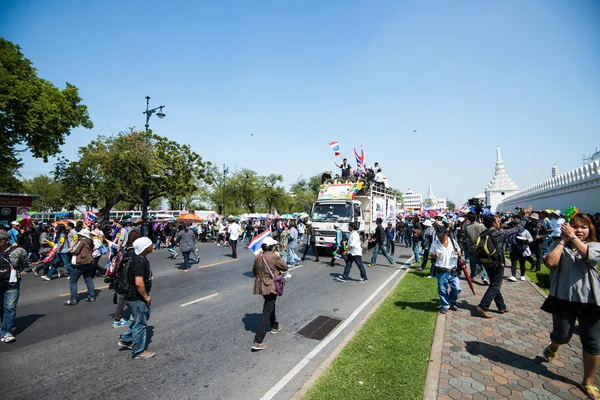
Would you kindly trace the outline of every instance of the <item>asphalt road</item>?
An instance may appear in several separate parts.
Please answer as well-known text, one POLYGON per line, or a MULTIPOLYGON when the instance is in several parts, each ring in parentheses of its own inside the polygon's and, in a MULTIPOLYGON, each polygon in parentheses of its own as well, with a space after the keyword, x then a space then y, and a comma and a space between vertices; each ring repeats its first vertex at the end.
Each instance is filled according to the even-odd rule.
MULTIPOLYGON (((277 316, 284 329, 276 335, 268 334, 264 342, 268 347, 260 352, 252 352, 251 347, 262 309, 263 297, 252 295, 253 278, 251 272, 253 253, 240 248, 238 260, 229 257, 229 247, 219 247, 213 244, 199 244, 200 260, 187 274, 178 269, 182 259, 170 260, 166 250, 155 251, 149 257, 153 269, 152 312, 149 322, 148 348, 158 354, 151 360, 131 360, 130 350, 120 350, 116 344, 120 335, 126 328, 112 328, 113 295, 101 278, 95 278, 98 300, 93 303, 82 301, 76 306, 63 306, 68 297, 68 280, 63 278, 45 282, 31 274, 24 276, 18 308, 14 343, 0 343, 0 382, 6 399, 49 399, 132 398, 173 399, 261 399, 292 370, 291 379, 272 398, 285 399, 294 394, 352 329, 401 274, 396 272, 411 255, 410 249, 397 246, 397 268, 390 268, 380 254, 376 268, 367 268, 368 284, 358 284, 359 274, 355 265, 346 284, 334 281, 333 275, 342 272, 341 262, 331 268, 324 262, 314 263, 311 256, 296 269, 282 296, 277 301, 277 316), (320 314, 346 320, 362 305, 362 309, 340 333, 324 347, 323 342, 296 335, 297 331, 320 314), (367 304, 363 304, 387 279, 389 283, 367 304), (324 348, 317 353, 315 348, 320 345, 324 348), (202 301, 181 306, 205 297, 202 301), (307 364, 300 369, 298 363, 307 364)), ((78 289, 86 289, 82 279, 78 289)))

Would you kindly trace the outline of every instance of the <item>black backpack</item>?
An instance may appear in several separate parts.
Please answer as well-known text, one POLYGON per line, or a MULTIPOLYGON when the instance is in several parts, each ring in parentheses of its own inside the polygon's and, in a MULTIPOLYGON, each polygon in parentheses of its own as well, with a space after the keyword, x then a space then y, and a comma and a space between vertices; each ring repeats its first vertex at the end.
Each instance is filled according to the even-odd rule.
POLYGON ((117 274, 117 278, 114 283, 115 290, 118 294, 125 295, 129 294, 131 286, 129 278, 129 273, 133 258, 133 256, 125 254, 122 259, 119 265, 117 274))
POLYGON ((0 252, 0 286, 4 287, 9 286, 11 273, 14 268, 11 262, 9 257, 10 253, 16 249, 16 247, 12 247, 5 252, 0 252))
POLYGON ((479 260, 484 264, 494 264, 499 263, 499 252, 496 244, 489 234, 490 230, 486 230, 481 233, 478 237, 476 243, 476 255, 479 260))

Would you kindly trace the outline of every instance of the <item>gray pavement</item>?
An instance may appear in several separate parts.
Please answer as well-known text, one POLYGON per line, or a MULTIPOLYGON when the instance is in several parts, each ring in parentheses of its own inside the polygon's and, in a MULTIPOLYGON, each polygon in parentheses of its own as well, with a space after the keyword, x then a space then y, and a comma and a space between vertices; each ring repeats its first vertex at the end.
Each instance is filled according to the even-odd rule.
MULTIPOLYGON (((266 350, 255 353, 250 349, 262 309, 262 297, 252 295, 253 278, 251 272, 253 254, 240 248, 238 260, 229 258, 229 247, 218 247, 213 244, 200 244, 199 248, 201 259, 187 274, 178 269, 179 260, 169 260, 167 250, 156 251, 149 256, 153 270, 152 311, 149 323, 149 350, 157 352, 156 358, 148 360, 131 360, 129 351, 118 350, 116 341, 125 328, 112 328, 113 294, 100 277, 94 280, 99 291, 96 303, 81 302, 75 306, 62 305, 68 297, 68 280, 58 279, 45 283, 31 274, 24 276, 17 315, 16 342, 0 345, 3 392, 11 399, 80 399, 118 397, 141 397, 157 399, 260 399, 322 342, 295 335, 297 331, 318 315, 323 315, 346 319, 408 259, 412 252, 404 247, 397 248, 397 269, 389 268, 381 255, 375 268, 367 268, 369 283, 358 285, 359 275, 355 265, 347 283, 334 282, 332 275, 343 272, 341 264, 331 267, 324 262, 314 263, 311 256, 296 269, 283 297, 277 300, 277 316, 284 329, 276 335, 266 335, 266 350), (181 305, 210 295, 214 296, 187 306, 181 305)), ((341 333, 309 361, 273 398, 286 400, 298 389, 384 293, 384 288, 341 333)), ((391 286, 400 273, 386 285, 391 286)), ((86 289, 81 280, 78 288, 86 289)))

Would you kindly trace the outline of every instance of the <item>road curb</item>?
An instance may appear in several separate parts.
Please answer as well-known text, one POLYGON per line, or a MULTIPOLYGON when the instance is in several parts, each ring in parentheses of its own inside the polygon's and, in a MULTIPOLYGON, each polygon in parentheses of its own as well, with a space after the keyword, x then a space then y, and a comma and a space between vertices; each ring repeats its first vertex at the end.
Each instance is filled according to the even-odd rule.
POLYGON ((400 282, 406 275, 410 269, 414 256, 412 256, 401 266, 408 267, 404 272, 400 274, 396 282, 392 284, 386 292, 382 294, 380 299, 377 301, 352 330, 332 352, 319 366, 315 371, 295 393, 290 398, 290 400, 301 400, 320 377, 327 369, 339 354, 362 327, 371 316, 398 285, 400 282))
POLYGON ((444 333, 446 320, 446 314, 439 313, 436 322, 428 364, 424 385, 423 400, 433 400, 437 399, 442 357, 444 333))

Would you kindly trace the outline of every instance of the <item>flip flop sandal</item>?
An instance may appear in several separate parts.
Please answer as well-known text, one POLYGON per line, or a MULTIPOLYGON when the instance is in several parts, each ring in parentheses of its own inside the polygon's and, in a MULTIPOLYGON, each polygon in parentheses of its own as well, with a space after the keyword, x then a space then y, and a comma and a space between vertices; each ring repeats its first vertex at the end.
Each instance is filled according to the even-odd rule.
POLYGON ((596 387, 593 385, 586 385, 580 384, 580 387, 589 399, 600 399, 600 390, 596 387))
POLYGON ((557 353, 558 352, 553 352, 551 349, 551 345, 549 345, 545 347, 543 351, 543 357, 547 362, 551 362, 555 357, 557 353))

